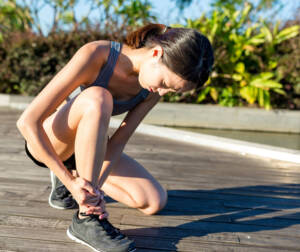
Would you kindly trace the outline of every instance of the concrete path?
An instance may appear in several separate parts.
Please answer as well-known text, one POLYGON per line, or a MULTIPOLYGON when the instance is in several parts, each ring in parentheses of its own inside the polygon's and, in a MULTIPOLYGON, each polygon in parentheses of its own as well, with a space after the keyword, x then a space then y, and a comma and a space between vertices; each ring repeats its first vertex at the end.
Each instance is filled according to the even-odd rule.
MULTIPOLYGON (((299 134, 300 132, 300 111, 292 111, 281 109, 268 110, 263 109, 242 107, 226 107, 215 105, 189 104, 179 103, 168 103, 160 102, 151 110, 144 120, 144 123, 161 126, 206 128, 215 129, 248 130, 253 131, 276 132, 294 133, 299 134)), ((34 97, 17 95, 0 94, 0 106, 6 106, 19 109, 25 109, 30 102, 34 99, 34 97)), ((120 119, 124 118, 124 114, 117 116, 120 119)))

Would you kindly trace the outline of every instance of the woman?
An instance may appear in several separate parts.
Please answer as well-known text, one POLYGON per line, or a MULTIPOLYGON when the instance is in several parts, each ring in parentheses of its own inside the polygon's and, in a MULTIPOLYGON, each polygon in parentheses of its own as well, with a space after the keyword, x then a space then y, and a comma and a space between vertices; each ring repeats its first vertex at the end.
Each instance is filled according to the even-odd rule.
POLYGON ((87 44, 80 48, 68 63, 49 83, 38 95, 23 113, 16 124, 25 139, 25 148, 28 155, 35 163, 51 170, 52 190, 49 200, 50 205, 57 208, 73 208, 76 200, 79 207, 67 232, 69 237, 90 247, 97 251, 134 251, 134 243, 108 222, 103 197, 103 192, 115 200, 137 209, 148 215, 154 214, 165 206, 167 199, 167 192, 142 165, 122 152, 128 140, 144 117, 160 99, 167 92, 184 92, 201 86, 207 81, 214 61, 212 48, 207 38, 193 29, 171 28, 161 24, 149 24, 128 35, 126 44, 107 41, 95 41, 87 44), (129 112, 120 126, 110 138, 107 134, 110 116, 129 112), (67 103, 61 103, 67 99, 67 103))

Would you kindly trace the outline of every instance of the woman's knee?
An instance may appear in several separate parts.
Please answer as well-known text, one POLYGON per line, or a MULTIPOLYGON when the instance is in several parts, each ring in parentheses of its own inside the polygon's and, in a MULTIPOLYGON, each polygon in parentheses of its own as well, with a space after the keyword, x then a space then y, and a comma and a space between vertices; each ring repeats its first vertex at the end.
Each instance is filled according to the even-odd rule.
POLYGON ((81 99, 84 104, 85 110, 86 112, 90 112, 94 114, 94 115, 99 114, 103 116, 105 116, 110 117, 112 112, 113 106, 113 100, 112 96, 109 91, 104 88, 100 87, 90 87, 83 91, 81 99))
POLYGON ((168 196, 166 190, 163 189, 159 194, 159 197, 155 197, 155 198, 149 200, 149 202, 147 202, 147 207, 140 209, 142 212, 148 215, 153 215, 157 213, 163 209, 166 205, 167 204, 168 196))

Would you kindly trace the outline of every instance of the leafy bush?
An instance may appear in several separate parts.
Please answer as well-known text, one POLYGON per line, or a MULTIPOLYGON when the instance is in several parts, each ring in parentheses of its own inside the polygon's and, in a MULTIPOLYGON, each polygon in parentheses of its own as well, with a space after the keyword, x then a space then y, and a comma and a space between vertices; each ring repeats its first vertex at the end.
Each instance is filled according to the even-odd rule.
POLYGON ((15 0, 6 1, 2 0, 0 0, 0 43, 4 41, 7 38, 6 35, 9 32, 7 31, 25 30, 30 28, 31 24, 31 18, 29 12, 27 8, 24 8, 18 5, 15 0))
MULTIPOLYGON (((276 49, 276 55, 278 58, 278 69, 280 70, 283 77, 281 81, 283 84, 283 88, 286 94, 283 98, 276 95, 271 97, 273 101, 278 107, 283 108, 296 109, 294 108, 300 109, 300 47, 300 35, 295 37, 285 41, 279 45, 276 49)), ((289 27, 292 25, 300 25, 300 20, 293 20, 295 21, 290 21, 285 24, 285 27, 289 27)))
POLYGON ((28 95, 35 95, 53 78, 54 74, 60 70, 71 58, 78 49, 84 44, 93 40, 104 39, 110 39, 109 37, 96 31, 78 31, 71 33, 63 32, 50 34, 47 38, 30 33, 21 33, 17 32, 11 34, 10 39, 1 44, 0 45, 0 92, 3 93, 21 94, 28 95))
POLYGON ((135 27, 149 21, 154 21, 155 17, 150 14, 151 6, 147 0, 90 0, 86 3, 90 5, 90 10, 95 9, 103 8, 103 12, 99 21, 93 24, 86 17, 82 17, 80 21, 76 19, 75 11, 75 7, 80 2, 76 1, 66 1, 56 0, 52 2, 46 1, 36 1, 29 4, 28 6, 26 1, 22 2, 25 6, 16 5, 16 0, 10 0, 6 1, 0 0, 0 21, 4 24, 0 24, 0 92, 29 95, 36 95, 70 59, 77 50, 84 44, 91 41, 101 39, 120 40, 122 41, 126 33, 132 31, 135 27), (43 36, 37 16, 39 9, 44 4, 54 8, 56 13, 54 21, 47 38, 43 36), (38 32, 39 36, 31 30, 33 25, 38 32), (68 32, 63 30, 66 27, 72 27, 68 32), (6 30, 1 28, 6 26, 6 30))
MULTIPOLYGON (((263 107, 267 109, 271 109, 271 102, 276 106, 277 100, 270 97, 273 96, 282 100, 281 96, 287 97, 282 82, 287 75, 287 71, 283 70, 284 65, 279 66, 279 61, 282 57, 277 51, 278 47, 285 41, 297 36, 299 37, 299 25, 290 26, 279 30, 279 21, 274 27, 263 20, 258 23, 252 24, 249 18, 252 7, 250 4, 246 4, 242 10, 232 10, 224 8, 220 10, 214 10, 210 18, 203 16, 195 20, 187 19, 186 27, 196 29, 209 37, 215 51, 215 66, 211 77, 202 90, 181 95, 170 95, 165 97, 165 101, 176 101, 201 103, 216 103, 226 106, 241 106, 246 105, 263 107)), ((284 46, 290 46, 286 42, 284 46)), ((299 45, 293 45, 299 49, 299 45)))

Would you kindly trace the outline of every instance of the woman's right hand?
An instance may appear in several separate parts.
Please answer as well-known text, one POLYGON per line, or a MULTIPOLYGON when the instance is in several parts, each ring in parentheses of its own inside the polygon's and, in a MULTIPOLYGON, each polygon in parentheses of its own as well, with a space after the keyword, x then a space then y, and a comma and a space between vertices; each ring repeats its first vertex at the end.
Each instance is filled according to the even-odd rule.
POLYGON ((84 211, 86 211, 97 206, 101 199, 101 194, 99 190, 91 185, 91 183, 90 183, 83 178, 79 177, 75 177, 72 181, 69 190, 71 193, 73 197, 80 206, 82 206, 81 209, 84 208, 84 211))

